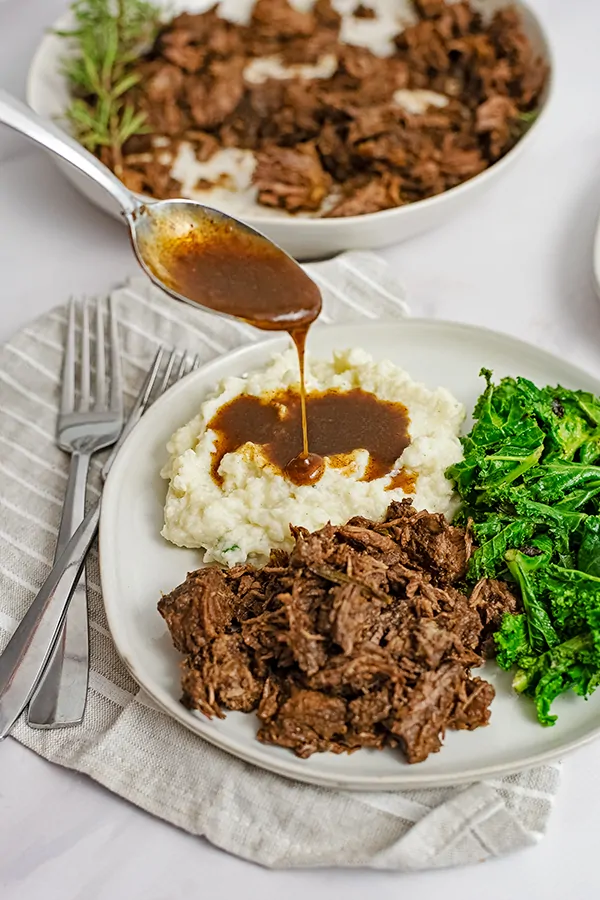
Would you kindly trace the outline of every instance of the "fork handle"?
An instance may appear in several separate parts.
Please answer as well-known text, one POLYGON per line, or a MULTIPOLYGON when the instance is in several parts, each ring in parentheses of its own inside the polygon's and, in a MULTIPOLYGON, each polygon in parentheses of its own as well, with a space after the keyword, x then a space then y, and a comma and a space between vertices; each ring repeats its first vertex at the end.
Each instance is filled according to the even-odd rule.
POLYGON ((76 584, 85 562, 85 558, 97 531, 100 513, 100 501, 89 512, 58 559, 42 587, 0 657, 0 740, 7 736, 12 726, 26 705, 46 664, 63 622, 76 584))
MULTIPOLYGON (((89 664, 89 640, 85 569, 76 586, 71 601, 68 615, 59 635, 48 662, 28 707, 28 724, 34 728, 64 727, 80 723, 84 714, 87 696, 89 664)), ((55 556, 56 560, 83 519, 85 512, 86 485, 91 455, 74 452, 71 456, 69 473, 55 556)))
POLYGON ((55 561, 57 560, 66 545, 83 519, 85 514, 86 487, 91 455, 86 453, 73 452, 70 458, 69 472, 55 554, 55 561))

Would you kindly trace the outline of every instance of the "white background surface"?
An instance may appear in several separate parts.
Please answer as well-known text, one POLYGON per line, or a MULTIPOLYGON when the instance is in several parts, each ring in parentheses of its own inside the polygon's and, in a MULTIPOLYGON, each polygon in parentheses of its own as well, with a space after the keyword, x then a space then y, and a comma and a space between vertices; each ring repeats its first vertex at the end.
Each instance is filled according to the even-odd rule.
MULTIPOLYGON (((483 895, 488 900, 591 897, 598 893, 598 835, 600 831, 600 744, 591 745, 566 760, 563 785, 548 835, 537 848, 478 868, 402 876, 364 871, 316 871, 270 872, 231 857, 142 813, 80 776, 52 766, 8 739, 0 747, 0 897, 4 900, 157 900, 249 897, 322 900, 344 896, 345 900, 412 898, 434 900, 483 895)), ((600 306, 592 287, 591 252, 600 199, 600 52, 600 4, 595 0, 531 0, 547 28, 556 53, 557 86, 554 104, 534 146, 478 206, 450 226, 383 253, 406 285, 413 314, 480 323, 523 337, 559 353, 600 376, 600 306)), ((19 138, 0 129, 0 340, 6 339, 29 320, 73 295, 104 292, 136 269, 123 228, 87 204, 61 178, 45 155, 19 138)), ((42 33, 63 9, 63 0, 10 0, 0 6, 0 85, 23 97, 27 63, 42 33)))

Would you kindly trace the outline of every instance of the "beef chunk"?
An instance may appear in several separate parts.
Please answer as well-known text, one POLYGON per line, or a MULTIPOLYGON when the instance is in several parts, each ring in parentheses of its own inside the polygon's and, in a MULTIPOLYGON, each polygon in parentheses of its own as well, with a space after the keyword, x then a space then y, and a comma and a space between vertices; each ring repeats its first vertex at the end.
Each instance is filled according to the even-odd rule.
POLYGON ((290 212, 318 210, 327 194, 330 186, 330 179, 321 164, 319 157, 313 144, 302 144, 295 148, 273 147, 260 151, 257 155, 257 165, 252 179, 257 186, 259 200, 263 205, 282 208, 290 212))
POLYGON ((350 702, 348 706, 349 714, 349 723, 356 732, 361 733, 373 730, 373 726, 384 721, 388 716, 391 710, 391 703, 388 688, 376 691, 358 697, 350 702))
POLYGON ((154 104, 159 104, 164 103, 172 105, 176 105, 184 82, 184 76, 182 70, 175 65, 165 64, 159 66, 148 78, 145 88, 148 99, 154 104))
POLYGON ((418 621, 411 635, 414 646, 413 654, 415 659, 421 660, 427 668, 437 669, 441 662, 456 646, 456 639, 454 633, 445 629, 434 619, 429 620, 425 618, 418 621))
POLYGON ((394 683, 401 675, 396 662, 387 650, 374 644, 367 643, 356 648, 351 656, 335 656, 329 659, 326 665, 305 682, 312 688, 319 690, 329 690, 335 693, 343 694, 348 691, 359 694, 383 683, 394 683))
POLYGON ((183 653, 194 653, 226 630, 232 619, 232 593, 225 573, 217 568, 209 568, 189 573, 185 581, 172 592, 160 600, 158 608, 168 626, 176 649, 183 653))
POLYGON ((211 63, 206 78, 201 80, 195 79, 187 79, 185 86, 185 97, 195 124, 202 129, 208 129, 216 126, 235 110, 243 95, 244 91, 243 70, 244 64, 243 59, 238 58, 230 61, 215 61, 211 63))
POLYGON ((219 143, 213 134, 194 128, 184 133, 185 138, 193 141, 196 158, 200 162, 207 162, 220 148, 219 143))
POLYGON ((448 524, 443 515, 420 512, 397 531, 398 541, 404 552, 409 565, 432 572, 443 584, 452 584, 465 577, 468 561, 471 555, 472 545, 469 533, 448 524))
POLYGON ((174 18, 161 33, 156 46, 163 57, 190 74, 200 73, 210 59, 243 56, 243 35, 238 27, 220 17, 215 6, 201 14, 184 13, 174 18))
POLYGON ((456 702, 456 694, 460 689, 464 675, 460 665, 448 662, 436 671, 427 670, 423 673, 410 693, 405 694, 394 708, 390 724, 390 730, 399 740, 409 762, 414 763, 424 760, 432 752, 438 752, 441 747, 444 734, 456 702))
POLYGON ((402 205, 401 186, 400 176, 388 174, 389 175, 377 176, 366 181, 361 177, 357 182, 349 181, 344 187, 344 197, 327 212, 327 218, 356 216, 379 211, 402 205))
POLYGON ((364 4, 360 3, 357 7, 355 7, 352 13, 353 17, 361 19, 373 19, 377 18, 377 14, 375 9, 364 4))
MULTIPOLYGON (((165 198, 176 198, 180 197, 181 184, 171 176, 171 169, 169 164, 160 162, 151 154, 135 154, 125 157, 121 175, 124 181, 130 189, 144 194, 159 195, 165 198)), ((106 165, 106 160, 101 153, 101 157, 106 165)))
POLYGON ((270 37, 276 42, 298 36, 308 37, 313 33, 315 25, 313 15, 309 12, 302 12, 294 8, 285 0, 257 0, 253 9, 250 26, 256 34, 262 37, 270 37))
POLYGON ((469 531, 449 525, 441 515, 414 511, 410 500, 391 503, 382 523, 356 516, 343 526, 328 525, 314 533, 292 526, 296 545, 290 554, 276 551, 263 569, 243 564, 226 571, 211 566, 189 574, 184 582, 158 604, 176 647, 185 657, 182 668, 183 703, 209 716, 223 716, 223 710, 256 711, 260 721, 259 740, 288 748, 304 758, 315 752, 350 752, 363 747, 375 749, 400 746, 409 762, 417 762, 440 749, 446 729, 472 729, 488 723, 494 690, 484 679, 471 677, 471 667, 478 666, 506 611, 516 610, 516 599, 504 582, 480 580, 469 597, 456 587, 465 574, 471 547, 469 531))
POLYGON ((279 636, 280 641, 285 640, 293 657, 300 669, 308 675, 314 674, 325 664, 327 657, 323 636, 313 633, 314 622, 309 613, 303 609, 297 601, 297 588, 294 584, 294 594, 280 596, 280 601, 284 604, 287 614, 287 631, 279 636))
POLYGON ((489 707, 495 695, 494 686, 480 678, 469 678, 463 682, 452 716, 448 724, 450 728, 457 730, 465 729, 469 730, 489 724, 490 712, 489 707))
POLYGON ((249 712, 256 708, 263 691, 263 682, 254 677, 251 667, 251 656, 238 634, 222 634, 217 637, 191 661, 186 661, 182 683, 184 704, 190 708, 195 708, 207 713, 207 708, 219 715, 221 705, 230 710, 249 712))
POLYGON ((476 130, 478 134, 489 134, 489 154, 494 158, 498 158, 514 133, 519 117, 519 112, 515 104, 509 97, 499 95, 489 97, 476 109, 476 130))
POLYGON ((386 746, 391 747, 396 746, 396 741, 391 736, 383 724, 389 715, 391 708, 391 702, 388 689, 385 688, 353 699, 348 705, 348 731, 344 738, 345 745, 351 750, 363 747, 373 749, 382 749, 386 746))
POLYGON ((470 606, 477 611, 483 627, 479 637, 479 651, 486 657, 491 657, 495 655, 495 645, 493 634, 501 627, 504 614, 517 612, 519 607, 517 599, 505 582, 489 579, 481 579, 475 586, 470 597, 470 606))
MULTIPOLYGON (((387 534, 378 532, 369 527, 362 527, 352 519, 346 526, 342 526, 339 530, 339 535, 350 543, 355 544, 362 550, 367 550, 371 556, 382 560, 388 567, 403 559, 403 554, 396 543, 387 534)), ((369 522, 369 526, 373 524, 369 522)))
POLYGON ((284 608, 265 612, 255 618, 245 620, 241 625, 243 638, 246 645, 252 649, 262 661, 281 657, 284 647, 281 640, 281 635, 285 635, 285 630, 288 619, 284 608))
POLYGON ((335 10, 330 0, 316 0, 312 10, 318 25, 324 28, 334 30, 337 35, 341 26, 342 19, 340 13, 335 10))
MULTIPOLYGON (((164 60, 152 60, 141 64, 137 74, 141 84, 134 86, 130 105, 136 106, 146 118, 146 124, 154 134, 177 136, 184 130, 189 120, 180 102, 183 98, 184 73, 176 66, 164 60)), ((155 151, 152 141, 145 149, 152 154, 152 161, 158 161, 160 154, 155 151)))
POLYGON ((340 646, 345 654, 351 654, 355 645, 365 639, 375 628, 382 602, 377 599, 366 595, 359 585, 350 583, 332 589, 330 618, 331 624, 330 636, 333 641, 340 646))
POLYGON ((300 758, 306 758, 316 752, 324 750, 338 750, 336 738, 340 738, 347 732, 346 719, 346 704, 341 698, 331 697, 317 691, 299 690, 283 703, 272 718, 259 729, 257 738, 264 743, 273 743, 293 750, 300 758))

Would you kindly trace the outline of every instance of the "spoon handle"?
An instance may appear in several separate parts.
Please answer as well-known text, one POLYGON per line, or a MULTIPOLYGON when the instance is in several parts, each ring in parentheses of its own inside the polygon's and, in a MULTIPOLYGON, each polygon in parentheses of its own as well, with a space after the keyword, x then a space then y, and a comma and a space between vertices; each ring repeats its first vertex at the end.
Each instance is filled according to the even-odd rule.
POLYGON ((39 144, 63 159, 85 174, 106 190, 117 201, 126 215, 131 213, 140 205, 131 193, 108 168, 70 136, 51 121, 42 118, 27 106, 0 88, 0 123, 8 126, 39 144))

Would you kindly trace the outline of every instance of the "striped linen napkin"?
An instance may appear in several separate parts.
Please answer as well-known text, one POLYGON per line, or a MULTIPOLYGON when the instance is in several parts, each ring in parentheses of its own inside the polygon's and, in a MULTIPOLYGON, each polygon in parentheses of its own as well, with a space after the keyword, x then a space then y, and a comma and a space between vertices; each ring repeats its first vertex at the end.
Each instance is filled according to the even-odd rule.
MULTIPOLYGON (((89 562, 91 649, 90 695, 83 725, 58 731, 31 731, 22 719, 14 726, 13 737, 48 760, 83 773, 142 808, 241 857, 272 867, 327 866, 360 866, 406 871, 474 863, 532 845, 544 834, 560 779, 560 766, 548 765, 495 781, 451 788, 373 794, 328 790, 293 782, 253 767, 203 741, 159 711, 128 674, 111 641, 102 604, 97 551, 93 549, 89 562)), ((67 458, 53 443, 67 311, 64 307, 51 311, 15 336, 0 352, 0 651, 47 575, 53 555, 66 480, 67 458)), ((261 339, 261 334, 244 325, 197 311, 171 301, 140 277, 118 291, 127 402, 132 402, 159 341, 188 348, 206 362, 244 343, 261 339)), ((402 317, 408 314, 403 291, 380 257, 354 252, 307 268, 324 292, 323 323, 402 317)), ((92 465, 89 499, 99 495, 101 456, 92 465)))

